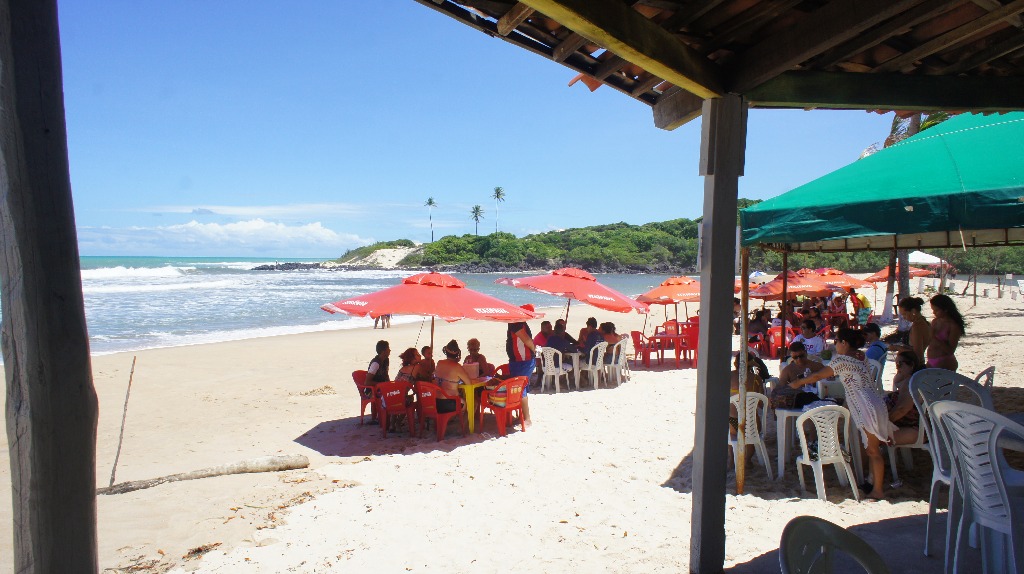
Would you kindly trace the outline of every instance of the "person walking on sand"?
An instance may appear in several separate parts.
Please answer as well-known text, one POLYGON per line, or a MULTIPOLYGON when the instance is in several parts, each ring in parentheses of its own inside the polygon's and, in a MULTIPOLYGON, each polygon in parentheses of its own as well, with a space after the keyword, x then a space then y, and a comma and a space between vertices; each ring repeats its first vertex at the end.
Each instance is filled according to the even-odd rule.
MULTIPOLYGON (((536 364, 534 352, 535 347, 529 326, 524 322, 517 322, 508 324, 507 332, 506 349, 508 360, 510 377, 524 376, 529 379, 535 370, 536 364)), ((528 393, 530 385, 526 383, 523 387, 522 403, 523 425, 527 427, 532 425, 528 403, 528 393)), ((534 310, 532 305, 527 304, 522 307, 530 312, 534 310)))

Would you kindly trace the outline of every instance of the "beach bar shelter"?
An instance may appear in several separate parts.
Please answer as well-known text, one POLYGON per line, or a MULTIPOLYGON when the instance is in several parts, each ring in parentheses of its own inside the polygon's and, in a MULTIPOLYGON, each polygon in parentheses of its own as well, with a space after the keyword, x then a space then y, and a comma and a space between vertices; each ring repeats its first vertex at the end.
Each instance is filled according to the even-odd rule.
POLYGON ((978 246, 1024 244, 1024 112, 991 115, 963 114, 788 192, 741 211, 742 245, 760 245, 785 252, 811 252, 939 248, 962 248, 978 246))
MULTIPOLYGON (((408 9, 430 9, 465 26, 568 68, 567 76, 583 74, 590 83, 623 94, 652 109, 653 125, 668 131, 701 116, 700 160, 693 164, 705 178, 700 252, 702 319, 690 529, 690 571, 722 572, 725 555, 726 450, 722 446, 728 406, 738 178, 743 174, 747 109, 752 107, 807 109, 1012 111, 1024 109, 1023 0, 833 0, 814 2, 759 0, 411 0, 408 9)), ((95 437, 97 408, 91 374, 68 163, 56 0, 0 0, 0 254, 8 428, 13 487, 14 553, 9 559, 18 572, 96 571, 95 437)), ((524 104, 511 99, 495 105, 495 117, 485 124, 497 132, 524 104)), ((410 55, 433 67, 462 54, 422 50, 410 55)), ((595 157, 594 166, 567 165, 567 169, 609 169, 608 159, 595 157)), ((743 238, 747 246, 769 239, 743 238)), ((986 240, 970 236, 965 227, 965 242, 986 240)))

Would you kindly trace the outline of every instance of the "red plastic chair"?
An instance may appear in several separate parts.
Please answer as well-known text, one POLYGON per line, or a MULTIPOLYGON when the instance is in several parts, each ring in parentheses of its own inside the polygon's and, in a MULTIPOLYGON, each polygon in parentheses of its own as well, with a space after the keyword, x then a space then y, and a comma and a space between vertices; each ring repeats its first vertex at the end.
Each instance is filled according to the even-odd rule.
POLYGON ((634 350, 633 367, 636 368, 638 361, 642 360, 644 366, 650 368, 650 357, 652 353, 656 354, 660 352, 659 346, 647 338, 639 331, 631 331, 631 336, 634 350))
POLYGON ((509 364, 505 363, 495 368, 495 376, 501 378, 506 378, 510 376, 509 364))
POLYGON ((698 357, 699 335, 699 324, 685 324, 680 326, 680 334, 684 337, 682 341, 682 345, 676 350, 677 358, 682 354, 684 358, 691 360, 692 367, 696 368, 698 357))
POLYGON ((521 428, 525 432, 526 428, 523 422, 522 403, 522 393, 525 386, 529 384, 529 378, 521 376, 507 379, 501 383, 497 390, 489 390, 485 389, 481 396, 478 424, 482 429, 484 410, 490 410, 495 417, 498 429, 499 436, 505 436, 507 426, 513 413, 518 412, 521 428), (498 389, 504 389, 502 393, 498 389))
POLYGON ((462 434, 466 436, 466 428, 464 419, 460 415, 465 412, 465 405, 460 396, 448 396, 438 385, 427 382, 417 382, 416 387, 419 398, 417 405, 420 423, 420 437, 425 432, 425 419, 434 419, 438 441, 443 441, 448 424, 452 417, 458 417, 462 434), (456 410, 449 413, 438 413, 435 400, 439 399, 456 399, 456 410))
POLYGON ((362 425, 366 406, 370 404, 371 410, 371 418, 377 418, 377 413, 375 397, 375 385, 371 384, 366 384, 366 378, 369 373, 365 370, 352 371, 352 377, 355 384, 361 400, 360 421, 360 425, 362 425))
POLYGON ((407 400, 411 389, 409 383, 388 381, 376 384, 376 392, 378 408, 378 418, 381 425, 383 438, 387 437, 388 427, 391 417, 406 415, 411 436, 415 435, 416 425, 415 415, 417 408, 415 404, 407 400))

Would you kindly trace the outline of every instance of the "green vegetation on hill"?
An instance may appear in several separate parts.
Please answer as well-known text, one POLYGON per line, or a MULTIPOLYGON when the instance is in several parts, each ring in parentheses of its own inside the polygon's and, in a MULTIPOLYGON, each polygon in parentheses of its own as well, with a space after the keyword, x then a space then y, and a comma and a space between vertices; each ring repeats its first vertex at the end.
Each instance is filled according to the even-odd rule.
MULTIPOLYGON (((453 267, 469 270, 549 269, 565 266, 576 266, 592 271, 651 271, 681 273, 694 272, 696 268, 698 220, 680 219, 637 225, 618 223, 542 233, 518 238, 511 234, 502 232, 483 235, 444 236, 401 261, 402 266, 453 267)), ((961 274, 975 273, 984 274, 1024 273, 1024 247, 998 247, 963 250, 953 249, 928 250, 933 254, 951 262, 961 274)), ((854 273, 873 273, 888 265, 889 252, 884 251, 862 252, 827 254, 792 254, 788 260, 789 269, 831 267, 854 273)), ((750 270, 781 270, 783 254, 754 248, 750 256, 750 270)), ((409 239, 378 243, 346 252, 338 261, 344 262, 367 256, 378 249, 415 246, 409 239)), ((744 208, 759 202, 740 198, 739 207, 744 208)))
POLYGON ((407 239, 400 239, 398 240, 378 242, 373 244, 349 250, 345 252, 342 256, 334 261, 338 263, 344 263, 366 257, 378 250, 405 247, 415 247, 415 243, 407 239))

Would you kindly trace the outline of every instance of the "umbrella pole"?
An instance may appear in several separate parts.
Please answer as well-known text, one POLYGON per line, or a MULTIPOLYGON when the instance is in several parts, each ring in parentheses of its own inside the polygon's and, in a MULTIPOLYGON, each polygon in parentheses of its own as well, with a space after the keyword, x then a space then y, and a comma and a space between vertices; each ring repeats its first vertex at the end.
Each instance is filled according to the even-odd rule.
POLYGON ((687 320, 689 320, 689 318, 687 302, 684 301, 684 310, 686 317, 687 320))
POLYGON ((745 426, 751 422, 746 420, 746 381, 748 373, 747 359, 748 355, 747 318, 749 290, 749 248, 741 248, 741 310, 740 333, 740 347, 738 361, 738 386, 739 404, 744 406, 737 408, 737 442, 736 469, 735 473, 737 495, 743 494, 745 486, 745 459, 745 426))
POLYGON ((674 305, 675 315, 675 319, 678 324, 678 303, 675 303, 674 305))
POLYGON ((788 301, 788 251, 783 251, 783 273, 782 296, 782 305, 780 310, 782 315, 780 324, 782 337, 781 336, 782 346, 779 353, 780 363, 788 356, 787 353, 788 346, 787 341, 788 330, 786 326, 788 301))
POLYGON ((644 323, 641 332, 645 337, 646 335, 646 325, 648 317, 648 314, 644 314, 644 323))
POLYGON ((434 316, 431 316, 431 323, 430 340, 430 344, 432 351, 434 347, 434 332, 435 320, 434 316))
POLYGON ((569 312, 570 302, 571 304, 571 299, 567 299, 567 301, 565 311, 565 317, 566 325, 568 325, 569 312))

